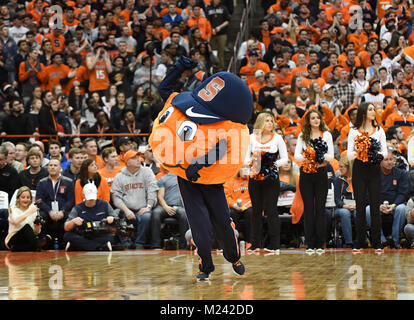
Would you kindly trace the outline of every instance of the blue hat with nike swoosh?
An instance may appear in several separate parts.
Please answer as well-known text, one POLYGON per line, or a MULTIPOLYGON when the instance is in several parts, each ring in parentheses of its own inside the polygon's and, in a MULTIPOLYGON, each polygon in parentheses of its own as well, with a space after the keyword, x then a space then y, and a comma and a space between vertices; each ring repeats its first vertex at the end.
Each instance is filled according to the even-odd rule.
POLYGON ((229 72, 219 72, 205 79, 193 92, 181 92, 173 98, 172 103, 176 107, 191 120, 200 124, 206 124, 229 120, 238 123, 246 124, 250 120, 253 110, 253 101, 251 92, 246 83, 237 76, 229 72))

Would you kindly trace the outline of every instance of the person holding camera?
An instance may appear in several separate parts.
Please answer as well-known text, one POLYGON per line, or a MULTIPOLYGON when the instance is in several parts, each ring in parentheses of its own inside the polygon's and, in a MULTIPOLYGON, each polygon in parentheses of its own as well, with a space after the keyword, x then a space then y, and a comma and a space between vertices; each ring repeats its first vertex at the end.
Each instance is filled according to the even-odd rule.
POLYGON ((42 225, 38 215, 37 203, 33 203, 33 199, 30 187, 24 186, 19 188, 17 193, 15 205, 11 206, 9 209, 9 228, 8 233, 5 239, 5 244, 8 249, 12 251, 37 251, 41 249, 51 242, 51 238, 50 235, 46 235, 40 236, 41 229, 42 225))
POLYGON ((112 245, 114 241, 114 237, 110 230, 106 232, 92 230, 88 227, 91 223, 99 221, 104 221, 109 225, 113 224, 114 220, 117 215, 108 202, 97 199, 98 191, 94 183, 86 183, 83 190, 85 201, 75 206, 71 211, 64 225, 65 234, 64 235, 64 239, 66 243, 65 251, 112 251, 112 245))

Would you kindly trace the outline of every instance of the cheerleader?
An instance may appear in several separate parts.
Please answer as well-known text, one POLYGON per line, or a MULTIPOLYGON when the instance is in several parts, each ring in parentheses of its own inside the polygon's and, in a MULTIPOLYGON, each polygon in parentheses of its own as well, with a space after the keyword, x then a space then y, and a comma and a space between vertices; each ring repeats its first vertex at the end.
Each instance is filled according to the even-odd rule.
POLYGON ((251 246, 247 251, 259 251, 262 246, 262 211, 267 216, 268 234, 269 241, 265 249, 266 252, 278 254, 280 247, 280 223, 277 206, 278 199, 280 188, 280 181, 278 173, 278 168, 288 163, 288 156, 286 144, 281 136, 275 132, 276 126, 273 113, 267 112, 263 112, 258 115, 254 125, 254 131, 250 136, 250 144, 247 153, 246 162, 250 167, 250 176, 248 186, 250 196, 253 209, 251 220, 251 230, 250 234, 251 242, 251 246))
POLYGON ((375 106, 370 103, 362 103, 357 110, 357 117, 354 125, 350 130, 348 137, 348 142, 347 155, 349 160, 354 160, 352 172, 352 180, 354 195, 356 202, 356 239, 353 250, 359 253, 366 243, 366 219, 365 212, 367 191, 370 208, 371 222, 371 237, 372 245, 378 253, 382 251, 381 238, 381 221, 379 208, 380 204, 381 173, 380 164, 381 160, 386 156, 387 152, 385 131, 377 124, 376 117, 375 106))
POLYGON ((332 136, 327 128, 320 112, 315 109, 310 109, 305 116, 305 122, 299 135, 294 155, 295 159, 303 163, 300 169, 299 188, 303 200, 304 210, 304 222, 305 240, 307 247, 306 253, 310 254, 317 253, 324 253, 324 246, 326 231, 325 205, 329 186, 326 162, 334 159, 334 150, 332 136))

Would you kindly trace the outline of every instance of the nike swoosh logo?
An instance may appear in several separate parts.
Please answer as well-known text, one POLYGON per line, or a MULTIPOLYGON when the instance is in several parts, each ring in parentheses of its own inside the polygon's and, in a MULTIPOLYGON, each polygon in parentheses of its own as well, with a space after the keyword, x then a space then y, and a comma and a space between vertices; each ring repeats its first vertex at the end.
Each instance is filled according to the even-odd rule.
POLYGON ((208 115, 203 114, 194 112, 191 110, 195 107, 192 107, 186 110, 186 115, 189 117, 208 118, 217 119, 221 119, 219 117, 208 115))

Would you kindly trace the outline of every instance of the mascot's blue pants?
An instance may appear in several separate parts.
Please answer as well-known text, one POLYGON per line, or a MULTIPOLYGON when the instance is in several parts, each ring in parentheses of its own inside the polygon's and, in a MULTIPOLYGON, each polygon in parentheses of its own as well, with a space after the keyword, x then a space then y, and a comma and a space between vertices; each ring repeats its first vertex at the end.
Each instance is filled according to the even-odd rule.
POLYGON ((231 223, 230 212, 225 194, 223 185, 219 184, 209 185, 193 183, 178 177, 178 183, 183 202, 194 242, 197 248, 198 254, 201 259, 199 265, 200 271, 208 274, 214 271, 214 266, 211 251, 212 249, 213 233, 223 251, 223 255, 226 260, 232 263, 237 262, 240 258, 240 253, 237 240, 231 223))

